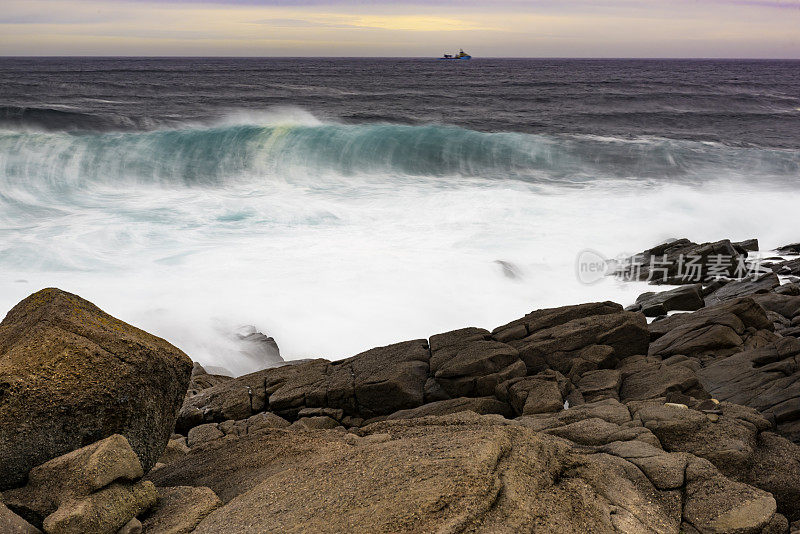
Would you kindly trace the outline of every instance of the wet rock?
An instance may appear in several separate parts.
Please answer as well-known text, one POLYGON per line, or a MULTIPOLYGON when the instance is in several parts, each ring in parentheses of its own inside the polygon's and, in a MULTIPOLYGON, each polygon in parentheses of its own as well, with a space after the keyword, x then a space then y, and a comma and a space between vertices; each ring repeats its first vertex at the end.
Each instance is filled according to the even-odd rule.
POLYGON ((279 348, 275 340, 259 331, 257 328, 251 325, 240 327, 235 335, 243 361, 237 363, 237 369, 263 369, 283 365, 286 361, 281 357, 279 348))
POLYGON ((668 314, 667 312, 676 310, 685 311, 694 311, 702 308, 705 304, 702 292, 702 285, 698 284, 687 285, 663 292, 650 292, 644 293, 637 297, 634 311, 641 311, 646 317, 655 317, 668 314))
POLYGON ((775 274, 783 276, 800 276, 800 258, 797 258, 780 262, 779 262, 770 266, 770 267, 775 274))
POLYGON ((771 291, 780 285, 780 281, 775 273, 771 273, 752 279, 748 279, 737 281, 732 281, 726 284, 706 297, 706 305, 711 306, 715 305, 724 301, 761 293, 766 293, 771 291))
POLYGON ((116 433, 124 435, 140 459, 145 470, 150 469, 161 455, 174 428, 176 414, 184 398, 192 364, 187 356, 167 342, 116 319, 80 297, 55 289, 46 289, 31 295, 14 307, 0 324, 0 464, 4 465, 0 490, 21 485, 32 468, 49 460, 116 433))
POLYGON ((778 253, 783 254, 791 255, 792 254, 800 254, 800 243, 794 243, 792 244, 785 245, 776 249, 778 253))
POLYGON ((732 243, 735 249, 741 253, 750 251, 755 252, 759 252, 759 243, 757 239, 748 239, 746 240, 732 243))
POLYGON ((667 242, 642 252, 631 258, 630 265, 622 267, 621 275, 627 279, 634 279, 659 284, 693 284, 712 281, 720 277, 735 278, 737 267, 743 262, 747 255, 746 251, 738 250, 728 239, 710 243, 696 244, 684 238, 667 242))

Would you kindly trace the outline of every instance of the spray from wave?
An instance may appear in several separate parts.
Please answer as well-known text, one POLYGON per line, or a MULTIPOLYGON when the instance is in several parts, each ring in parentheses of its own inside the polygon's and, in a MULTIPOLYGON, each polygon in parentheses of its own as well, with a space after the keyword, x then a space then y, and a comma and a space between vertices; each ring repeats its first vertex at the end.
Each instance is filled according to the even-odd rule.
POLYGON ((345 357, 367 348, 469 325, 495 327, 535 308, 611 298, 627 303, 643 290, 638 284, 582 286, 572 276, 576 252, 589 247, 610 255, 644 249, 665 238, 686 236, 698 240, 759 237, 767 247, 791 241, 800 221, 792 194, 800 175, 800 154, 796 151, 650 138, 629 139, 480 132, 445 125, 345 124, 321 120, 302 110, 283 109, 262 114, 234 114, 213 123, 123 129, 6 127, 0 134, 0 306, 6 310, 32 290, 55 285, 80 294, 120 317, 169 339, 202 363, 235 367, 227 338, 240 324, 252 324, 276 338, 285 357, 345 357))

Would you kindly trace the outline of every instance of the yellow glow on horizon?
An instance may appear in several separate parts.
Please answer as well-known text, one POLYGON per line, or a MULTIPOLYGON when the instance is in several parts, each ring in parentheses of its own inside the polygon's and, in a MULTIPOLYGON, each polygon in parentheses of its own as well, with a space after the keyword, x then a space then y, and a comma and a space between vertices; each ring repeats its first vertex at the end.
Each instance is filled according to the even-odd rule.
POLYGON ((69 55, 361 55, 427 56, 462 47, 476 56, 615 57, 776 57, 800 57, 800 10, 769 11, 745 5, 689 4, 682 12, 656 2, 644 8, 628 2, 625 9, 592 9, 562 13, 557 10, 537 11, 535 3, 517 3, 514 11, 472 5, 453 11, 452 6, 383 4, 281 6, 139 2, 105 2, 97 0, 4 0, 4 9, 0 16, 0 54, 69 55))

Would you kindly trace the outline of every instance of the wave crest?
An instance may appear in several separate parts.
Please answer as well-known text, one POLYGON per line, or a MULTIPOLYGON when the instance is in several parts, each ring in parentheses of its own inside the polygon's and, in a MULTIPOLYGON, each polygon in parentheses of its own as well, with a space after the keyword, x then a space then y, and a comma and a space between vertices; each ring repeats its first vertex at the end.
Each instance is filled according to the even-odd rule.
POLYGON ((506 132, 488 133, 441 125, 414 126, 383 123, 357 125, 323 123, 310 116, 287 115, 284 119, 272 113, 269 124, 251 124, 264 121, 250 117, 239 121, 233 116, 218 126, 131 132, 84 133, 0 132, 0 179, 13 188, 42 186, 69 187, 91 183, 141 182, 180 185, 220 185, 234 181, 305 181, 318 184, 330 175, 385 180, 400 177, 424 177, 440 179, 452 176, 492 180, 511 179, 535 183, 572 185, 611 180, 706 182, 712 180, 773 180, 795 183, 800 173, 800 151, 737 147, 718 144, 650 138, 631 140, 598 137, 552 136, 506 132))

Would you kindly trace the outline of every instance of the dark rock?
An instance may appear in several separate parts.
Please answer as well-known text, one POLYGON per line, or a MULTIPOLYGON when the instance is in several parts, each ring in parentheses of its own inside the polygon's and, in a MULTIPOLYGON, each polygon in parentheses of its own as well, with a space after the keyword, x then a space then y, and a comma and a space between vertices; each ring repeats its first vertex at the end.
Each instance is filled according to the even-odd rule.
POLYGON ((0 325, 0 461, 4 467, 0 490, 21 485, 32 468, 58 456, 117 433, 124 435, 140 459, 146 472, 151 468, 163 451, 174 427, 175 419, 188 385, 192 364, 188 357, 169 343, 114 318, 77 296, 55 289, 45 289, 28 297, 12 309, 0 325))
POLYGON ((599 369, 601 370, 589 371, 582 375, 578 381, 577 386, 586 402, 593 402, 611 398, 619 400, 619 390, 622 383, 622 375, 620 371, 609 369, 599 369))
POLYGON ((496 328, 492 332, 492 336, 495 340, 507 343, 514 340, 520 340, 538 331, 565 324, 573 320, 600 315, 618 313, 623 311, 621 305, 611 302, 583 304, 534 311, 521 318, 496 328))
POLYGON ((773 272, 779 275, 786 276, 800 276, 800 258, 795 258, 795 259, 784 261, 779 262, 769 266, 773 272))
POLYGON ((752 279, 748 279, 737 281, 732 281, 707 296, 705 300, 707 306, 712 306, 724 301, 756 294, 770 292, 781 284, 776 274, 772 273, 752 279))
POLYGON ((488 331, 469 328, 432 336, 430 340, 431 351, 430 372, 434 379, 449 397, 484 396, 493 394, 496 386, 503 381, 526 374, 525 364, 520 360, 518 351, 509 345, 492 340, 488 331))
POLYGON ((517 415, 527 415, 550 412, 557 412, 564 409, 565 400, 573 388, 573 384, 557 371, 548 370, 539 373, 534 376, 515 378, 501 384, 496 389, 496 396, 501 400, 508 403, 517 415))
POLYGON ((778 430, 794 441, 800 441, 800 340, 793 338, 784 338, 766 347, 743 352, 712 362, 697 373, 701 382, 714 398, 754 408, 778 425, 778 430))
POLYGON ((635 280, 648 281, 655 284, 693 284, 712 281, 720 277, 736 278, 737 269, 743 264, 747 255, 746 251, 739 250, 728 240, 700 244, 694 243, 685 238, 664 243, 638 254, 629 260, 629 264, 621 266, 618 275, 627 280, 635 280))
POLYGON ((228 381, 234 379, 230 376, 209 374, 203 366, 197 362, 194 362, 191 374, 189 386, 187 392, 187 396, 192 396, 203 390, 228 381))
POLYGON ((618 397, 624 401, 652 399, 665 396, 672 393, 678 393, 699 399, 708 398, 709 396, 700 383, 690 360, 670 364, 658 360, 654 361, 641 361, 627 365, 620 366, 621 384, 618 397))
POLYGON ((777 338, 773 332, 774 327, 763 308, 750 296, 703 309, 690 314, 677 314, 649 325, 651 340, 649 354, 666 358, 677 354, 703 359, 714 358, 732 354, 758 344, 773 341, 777 338))
POLYGON ((267 369, 232 379, 223 381, 216 385, 202 390, 193 396, 187 398, 180 410, 177 420, 176 431, 186 434, 193 427, 204 423, 221 422, 231 419, 236 420, 247 418, 266 409, 267 397, 265 382, 270 373, 279 369, 267 369))
POLYGON ((759 244, 757 239, 749 239, 739 242, 733 242, 732 244, 736 250, 741 253, 745 253, 749 251, 755 252, 759 251, 759 244))
POLYGON ((650 317, 655 317, 666 314, 667 312, 676 310, 687 311, 694 311, 700 309, 705 305, 702 293, 702 284, 694 284, 692 285, 687 285, 663 292, 649 292, 641 294, 636 300, 636 304, 645 316, 650 317))
POLYGON ((243 370, 255 368, 262 369, 283 365, 285 363, 283 358, 281 357, 279 347, 273 338, 268 336, 257 330, 254 326, 248 325, 240 328, 235 334, 235 338, 238 342, 239 346, 239 352, 243 358, 243 362, 237 362, 237 368, 233 369, 238 374, 243 370))
POLYGON ((792 296, 796 296, 800 295, 800 284, 797 283, 800 282, 800 278, 789 283, 784 284, 774 289, 773 292, 777 294, 787 295, 792 296))
POLYGON ((643 315, 625 311, 617 304, 607 302, 536 311, 519 320, 499 328, 493 332, 494 337, 505 339, 508 344, 519 350, 520 357, 527 367, 528 374, 534 374, 549 368, 570 376, 601 368, 612 368, 618 361, 634 354, 641 354, 647 352, 648 338, 646 321, 643 315), (520 327, 524 327, 524 335, 520 338, 520 327))
POLYGON ((800 297, 792 295, 773 293, 753 295, 753 300, 759 304, 763 309, 777 313, 791 321, 800 315, 800 297))
POLYGON ((776 249, 778 253, 783 254, 791 255, 792 254, 800 254, 800 243, 792 243, 794 244, 785 245, 780 247, 776 249))

